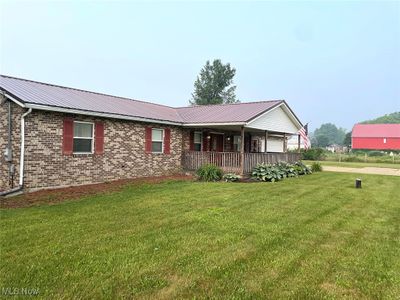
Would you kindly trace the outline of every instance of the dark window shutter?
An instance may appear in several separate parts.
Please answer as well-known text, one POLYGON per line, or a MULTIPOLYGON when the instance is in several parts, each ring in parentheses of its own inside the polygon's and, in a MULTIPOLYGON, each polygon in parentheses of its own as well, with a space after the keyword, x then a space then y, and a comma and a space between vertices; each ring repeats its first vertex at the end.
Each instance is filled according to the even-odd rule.
POLYGON ((209 132, 203 132, 203 151, 209 151, 208 141, 210 141, 207 139, 208 133, 209 132))
POLYGON ((95 122, 95 154, 103 154, 104 150, 104 123, 102 122, 95 122))
POLYGON ((190 131, 190 148, 188 148, 192 151, 194 151, 194 131, 190 131))
POLYGON ((66 155, 72 155, 73 151, 73 119, 69 118, 65 118, 63 122, 63 154, 66 155))
POLYGON ((152 151, 152 128, 150 127, 146 127, 145 130, 145 152, 147 153, 151 153, 152 151))
POLYGON ((229 138, 231 138, 230 143, 230 150, 233 151, 234 151, 234 136, 233 135, 229 138))
POLYGON ((171 130, 170 128, 166 128, 164 131, 164 153, 166 154, 170 154, 170 144, 171 134, 171 130))

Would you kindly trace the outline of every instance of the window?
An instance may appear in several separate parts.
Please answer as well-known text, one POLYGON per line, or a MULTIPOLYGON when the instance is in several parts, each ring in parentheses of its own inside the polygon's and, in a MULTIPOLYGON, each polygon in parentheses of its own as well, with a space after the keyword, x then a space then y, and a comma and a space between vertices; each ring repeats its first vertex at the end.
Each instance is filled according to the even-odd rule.
POLYGON ((387 143, 387 139, 385 137, 383 140, 384 145, 385 144, 387 143))
POLYGON ((234 148, 233 150, 239 152, 241 151, 241 137, 239 136, 234 136, 233 142, 234 148))
POLYGON ((93 153, 93 123, 83 122, 74 122, 73 125, 73 153, 93 153))
POLYGON ((200 132, 194 132, 194 151, 201 151, 202 149, 202 133, 200 132))
POLYGON ((162 153, 163 151, 163 145, 164 131, 161 129, 152 129, 152 152, 157 153, 162 153))

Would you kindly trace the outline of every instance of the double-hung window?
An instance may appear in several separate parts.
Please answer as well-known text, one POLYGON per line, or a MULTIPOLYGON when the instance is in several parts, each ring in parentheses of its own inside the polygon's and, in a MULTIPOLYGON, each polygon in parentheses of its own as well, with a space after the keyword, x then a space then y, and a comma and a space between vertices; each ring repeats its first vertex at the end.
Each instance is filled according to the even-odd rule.
POLYGON ((152 152, 155 153, 163 153, 163 149, 164 147, 163 143, 164 135, 164 130, 162 129, 157 129, 153 128, 152 131, 152 152))
POLYGON ((93 136, 94 127, 93 123, 88 122, 84 122, 74 121, 73 126, 73 153, 88 154, 94 153, 93 152, 93 136))
POLYGON ((202 133, 200 132, 194 132, 194 150, 197 151, 201 151, 202 149, 202 133))

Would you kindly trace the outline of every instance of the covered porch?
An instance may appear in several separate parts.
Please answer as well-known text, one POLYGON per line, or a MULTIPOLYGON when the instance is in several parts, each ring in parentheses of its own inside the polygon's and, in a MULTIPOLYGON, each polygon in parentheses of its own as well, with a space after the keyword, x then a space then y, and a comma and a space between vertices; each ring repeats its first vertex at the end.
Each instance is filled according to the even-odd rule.
MULTIPOLYGON (((239 121, 207 123, 198 123, 186 124, 189 134, 189 140, 188 147, 184 148, 182 167, 187 170, 196 170, 203 165, 209 163, 214 164, 220 167, 226 172, 232 172, 242 174, 249 173, 257 164, 264 163, 272 164, 282 161, 293 163, 294 162, 300 160, 300 140, 299 131, 303 126, 286 103, 283 101, 244 121, 239 121), (294 152, 288 153, 288 139, 293 136, 297 136, 298 144, 298 152, 294 152)), ((245 113, 238 110, 232 110, 232 116, 226 117, 228 119, 237 120, 242 119, 241 114, 245 113)))
POLYGON ((294 134, 289 132, 280 132, 264 130, 253 128, 247 128, 243 126, 219 126, 211 128, 191 128, 189 134, 189 147, 184 150, 183 154, 182 163, 185 170, 195 171, 204 164, 213 164, 221 168, 226 172, 242 174, 250 173, 256 165, 262 163, 273 164, 282 161, 293 163, 300 160, 301 156, 299 152, 287 152, 287 141, 294 134))

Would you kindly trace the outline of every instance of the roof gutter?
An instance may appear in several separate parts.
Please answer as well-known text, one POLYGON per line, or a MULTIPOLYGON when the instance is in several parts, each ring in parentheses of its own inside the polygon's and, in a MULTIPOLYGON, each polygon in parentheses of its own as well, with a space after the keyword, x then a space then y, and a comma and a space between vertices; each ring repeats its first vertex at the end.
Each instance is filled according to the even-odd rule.
POLYGON ((191 127, 208 126, 237 126, 235 125, 243 126, 247 124, 244 122, 224 122, 220 123, 217 122, 213 123, 185 123, 181 125, 184 127, 191 127))
POLYGON ((24 107, 22 108, 26 107, 22 102, 16 99, 12 96, 9 94, 8 94, 4 91, 0 91, 0 93, 10 100, 12 101, 21 107, 24 107))

